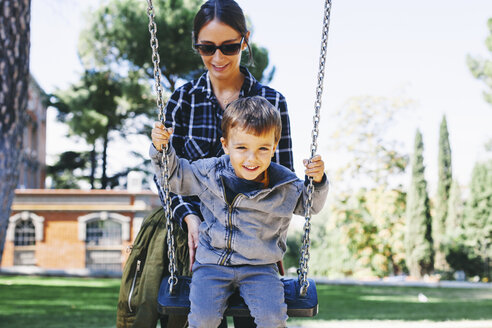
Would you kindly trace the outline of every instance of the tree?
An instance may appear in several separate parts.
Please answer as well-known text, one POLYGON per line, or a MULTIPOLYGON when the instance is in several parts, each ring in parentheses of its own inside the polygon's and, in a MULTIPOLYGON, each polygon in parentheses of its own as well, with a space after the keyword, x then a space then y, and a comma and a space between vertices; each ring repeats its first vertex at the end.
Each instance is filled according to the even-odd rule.
MULTIPOLYGON (((485 101, 492 105, 492 59, 486 59, 476 58, 469 55, 467 57, 467 63, 470 70, 474 77, 484 82, 486 89, 483 93, 485 101)), ((487 24, 490 34, 486 39, 485 43, 492 56, 492 18, 490 18, 487 24)))
MULTIPOLYGON (((116 67, 128 70, 136 70, 143 69, 149 78, 153 79, 153 64, 151 60, 152 54, 149 44, 149 35, 147 10, 145 1, 121 0, 113 0, 103 5, 95 12, 91 14, 87 27, 81 34, 79 41, 79 51, 83 62, 86 67, 116 67)), ((194 17, 203 1, 200 0, 154 0, 157 31, 163 87, 171 92, 175 90, 177 82, 181 79, 189 80, 200 75, 204 69, 200 56, 192 48, 192 29, 194 17)), ((265 70, 268 64, 268 50, 251 43, 256 64, 250 72, 260 81, 268 81, 273 77, 274 69, 267 73, 265 70)), ((247 56, 243 56, 243 64, 247 62, 247 56)))
POLYGON ((433 233, 432 235, 434 243, 435 255, 435 268, 439 270, 446 270, 447 268, 443 246, 443 241, 446 234, 446 230, 448 211, 450 193, 450 189, 452 182, 451 150, 449 140, 449 136, 446 118, 444 115, 440 126, 439 141, 438 166, 438 180, 437 187, 436 208, 432 223, 433 233))
POLYGON ((446 222, 446 234, 447 239, 452 239, 461 235, 462 231, 463 223, 463 217, 464 203, 461 192, 460 187, 457 181, 453 180, 450 190, 448 205, 448 212, 446 222))
POLYGON ((316 237, 321 238, 328 236, 327 241, 317 241, 313 237, 313 258, 320 259, 319 263, 314 264, 312 270, 318 274, 365 276, 383 276, 401 273, 405 267, 401 231, 404 223, 405 205, 405 194, 400 184, 409 158, 403 150, 403 144, 391 133, 403 111, 412 105, 413 101, 403 97, 387 97, 361 96, 349 98, 333 118, 336 129, 330 139, 330 146, 337 155, 335 176, 331 179, 337 187, 331 203, 329 224, 316 229, 324 231, 325 236, 316 237))
POLYGON ((466 211, 464 217, 464 232, 466 243, 469 247, 473 249, 474 255, 480 257, 483 262, 483 276, 490 278, 489 261, 492 256, 492 160, 484 163, 478 163, 474 166, 470 186, 470 195, 466 205, 466 211))
MULTIPOLYGON (((47 167, 47 176, 51 178, 51 188, 56 189, 80 189, 81 187, 79 183, 80 175, 87 167, 92 152, 84 152, 66 151, 59 155, 59 157, 56 163, 47 167)), ((89 178, 86 180, 90 180, 90 176, 89 178)), ((91 185, 93 185, 92 181, 91 185)))
MULTIPOLYGON (((152 53, 149 44, 149 23, 147 13, 147 5, 146 1, 120 0, 112 0, 103 4, 93 13, 88 18, 87 28, 82 31, 79 40, 79 50, 84 66, 97 68, 113 66, 121 68, 126 66, 130 70, 137 70, 143 68, 149 78, 153 78, 153 72, 152 53)), ((164 87, 173 92, 178 79, 188 79, 196 75, 201 66, 200 56, 194 56, 191 46, 191 31, 194 16, 201 4, 201 0, 158 0, 154 2, 155 21, 158 29, 157 33, 160 57, 162 80, 164 87)))
POLYGON ((398 187, 400 177, 402 177, 408 162, 408 157, 403 151, 402 143, 391 135, 391 131, 397 123, 398 115, 412 105, 413 101, 403 97, 390 97, 360 96, 350 98, 336 113, 332 119, 336 122, 336 129, 330 139, 333 150, 337 155, 337 167, 334 179, 340 183, 338 187, 350 193, 355 189, 363 188, 370 189, 381 186, 388 187, 398 187))
POLYGON ((91 146, 90 157, 90 171, 89 180, 92 188, 96 187, 96 170, 99 166, 97 161, 98 153, 96 149, 97 143, 102 144, 101 165, 101 177, 98 185, 103 189, 111 185, 107 172, 107 152, 110 140, 110 134, 115 132, 123 137, 131 133, 141 133, 145 126, 136 129, 139 116, 147 117, 151 114, 153 101, 149 98, 150 90, 149 85, 138 75, 139 71, 133 71, 125 76, 109 71, 86 70, 80 82, 71 85, 67 90, 57 92, 53 104, 59 111, 58 119, 69 124, 69 135, 81 137, 91 146), (132 120, 132 129, 125 125, 128 120, 132 120))
MULTIPOLYGON (((405 201, 405 194, 398 190, 388 190, 380 187, 369 190, 361 189, 356 193, 338 200, 331 210, 329 220, 330 230, 324 233, 331 236, 325 241, 318 241, 313 237, 313 258, 321 258, 317 253, 324 251, 325 259, 333 257, 334 262, 329 263, 325 260, 315 264, 312 269, 317 274, 322 274, 323 270, 331 274, 346 274, 357 277, 382 276, 401 274, 405 266, 404 260, 405 254, 403 240, 405 201), (338 252, 335 257, 329 255, 333 248, 338 252), (325 249, 318 250, 317 243, 323 245, 325 249), (339 245, 346 249, 342 255, 339 245), (346 263, 336 263, 343 258, 346 263), (345 266, 350 262, 350 267, 345 266)), ((315 227, 322 231, 323 227, 315 227)))
POLYGON ((473 276, 482 274, 483 262, 474 250, 476 249, 468 244, 470 243, 467 239, 464 228, 464 203, 458 182, 454 180, 451 186, 450 191, 448 213, 446 221, 446 232, 445 237, 443 240, 443 246, 446 257, 446 261, 452 269, 464 271, 466 275, 473 276))
POLYGON ((403 273, 406 266, 405 261, 404 233, 405 221, 406 199, 406 193, 398 189, 391 190, 380 187, 371 190, 366 193, 366 207, 370 216, 374 218, 374 223, 377 229, 377 233, 374 237, 376 247, 371 262, 372 271, 380 277, 391 275, 397 275, 403 273))
POLYGON ((425 179, 425 167, 423 161, 423 155, 424 147, 421 133, 418 129, 415 137, 414 152, 411 163, 412 167, 411 182, 407 197, 407 217, 405 238, 406 262, 411 275, 417 277, 421 277, 425 274, 430 273, 433 269, 433 262, 434 256, 432 234, 432 224, 430 212, 429 199, 427 191, 427 183, 425 179))
MULTIPOLYGON (((490 190, 490 186, 480 186, 485 181, 480 181, 479 177, 487 179, 490 174, 483 172, 487 165, 490 173, 490 166, 487 164, 477 164, 474 169, 472 174, 471 193, 466 208, 464 227, 464 232, 467 239, 468 244, 474 251, 476 256, 480 256, 484 262, 484 275, 490 276, 490 268, 488 262, 491 256, 490 251, 490 241, 492 237, 487 235, 490 231, 488 230, 491 224, 490 203, 484 193, 485 190, 490 190), (480 236, 473 236, 473 231, 477 232, 480 236), (474 240, 479 244, 470 245, 474 240), (484 230, 479 231, 481 225, 484 230), (488 212, 489 218, 486 218, 488 212), (486 206, 489 206, 487 211, 486 206)), ((488 59, 479 58, 468 55, 467 60, 468 67, 475 78, 484 82, 485 88, 483 95, 486 102, 492 105, 492 58, 488 59)), ((489 34, 485 41, 486 46, 492 56, 492 18, 490 18, 487 23, 489 34)), ((485 147, 489 153, 492 149, 492 140, 489 140, 485 147)))
POLYGON ((7 226, 14 195, 14 191, 18 183, 19 173, 19 166, 21 159, 23 141, 22 140, 28 97, 30 32, 30 0, 5 0, 0 3, 0 182, 0 263, 2 258, 7 226))

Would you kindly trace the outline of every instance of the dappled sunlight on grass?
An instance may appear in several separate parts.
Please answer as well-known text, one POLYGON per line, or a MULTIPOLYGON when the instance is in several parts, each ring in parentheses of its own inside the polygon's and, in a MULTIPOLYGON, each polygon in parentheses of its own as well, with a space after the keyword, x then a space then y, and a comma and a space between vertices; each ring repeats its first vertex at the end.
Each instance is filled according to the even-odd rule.
POLYGON ((318 291, 320 310, 317 319, 334 320, 376 320, 429 320, 433 321, 448 320, 469 320, 492 319, 492 289, 464 289, 442 288, 393 287, 349 286, 318 285, 318 291), (428 302, 420 302, 418 298, 419 293, 425 294, 428 302))
MULTIPOLYGON (((362 301, 384 302, 394 302, 413 303, 420 303, 417 296, 416 295, 406 296, 407 297, 401 296, 383 296, 373 295, 369 295, 367 296, 363 296, 358 299, 362 301)), ((433 300, 429 299, 428 302, 432 302, 436 300, 433 300)))
MULTIPOLYGON (((313 318, 290 318, 288 327, 311 323, 322 324, 315 327, 323 327, 322 322, 374 320, 425 321, 433 322, 455 320, 492 320, 492 289, 469 289, 361 286, 321 285, 317 286, 319 302, 319 314, 313 318), (419 292, 426 296, 427 302, 423 303, 418 300, 419 292)), ((90 327, 107 328, 115 326, 117 302, 120 281, 116 279, 101 279, 0 276, 0 300, 1 326, 10 327, 75 328, 90 327)))
POLYGON ((40 277, 18 276, 13 277, 9 276, 0 276, 0 285, 26 285, 49 286, 69 286, 92 287, 104 287, 119 286, 121 280, 117 279, 102 279, 80 278, 74 278, 66 279, 68 278, 46 277, 40 277))
POLYGON ((7 327, 48 327, 52 328, 81 327, 115 327, 116 311, 120 280, 116 279, 55 278, 51 277, 0 277, 0 313, 2 313, 2 323, 7 327))

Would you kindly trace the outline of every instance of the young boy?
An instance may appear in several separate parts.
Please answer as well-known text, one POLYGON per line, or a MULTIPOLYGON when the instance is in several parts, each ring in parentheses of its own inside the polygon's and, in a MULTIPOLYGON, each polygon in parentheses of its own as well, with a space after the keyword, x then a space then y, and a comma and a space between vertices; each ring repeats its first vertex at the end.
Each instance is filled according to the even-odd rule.
MULTIPOLYGON (((283 285, 280 281, 276 264, 284 255, 286 248, 286 234, 293 213, 303 215, 307 189, 307 184, 286 168, 271 161, 281 134, 281 121, 279 111, 261 96, 239 98, 227 106, 222 119, 223 136, 221 140, 225 155, 218 158, 206 158, 191 163, 184 159, 178 159, 172 146, 168 147, 171 192, 183 195, 197 195, 201 201, 201 211, 204 219, 199 228, 198 245, 192 270, 193 274, 190 293, 191 311, 188 318, 190 327, 217 327, 220 323, 229 297, 237 286, 258 327, 286 327, 287 307, 284 301, 283 285)), ((313 194, 313 213, 319 212, 323 206, 328 192, 328 184, 324 171, 324 163, 318 154, 310 163, 304 161, 307 176, 313 177, 315 188, 313 194)), ((156 123, 152 132, 152 143, 150 153, 157 175, 161 177, 162 169, 160 160, 162 147, 168 144, 173 129, 167 129, 160 123, 156 123)))

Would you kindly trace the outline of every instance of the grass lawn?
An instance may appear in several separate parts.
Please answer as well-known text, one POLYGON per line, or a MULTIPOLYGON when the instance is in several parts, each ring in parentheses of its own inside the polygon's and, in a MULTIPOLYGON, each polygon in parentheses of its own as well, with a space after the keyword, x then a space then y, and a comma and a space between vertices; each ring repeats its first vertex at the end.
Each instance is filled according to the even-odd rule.
POLYGON ((92 279, 68 278, 9 276, 0 276, 0 327, 39 327, 48 328, 115 327, 116 317, 116 310, 120 279, 92 279))
MULTIPOLYGON (((465 289, 443 288, 396 287, 329 285, 318 285, 319 311, 318 315, 310 320, 393 320, 416 321, 424 320, 433 321, 462 320, 492 320, 492 289, 465 289), (423 293, 429 300, 425 303, 419 302, 418 293, 423 293)), ((293 321, 299 322, 299 319, 293 321)))
MULTIPOLYGON (((0 327, 48 327, 52 328, 89 327, 115 327, 116 307, 119 289, 119 279, 95 279, 7 276, 0 276, 0 327)), ((406 321, 423 320, 437 321, 448 320, 492 320, 492 289, 459 289, 437 288, 346 286, 317 285, 319 300, 319 313, 315 318, 303 320, 402 320, 406 321), (417 297, 420 292, 429 298, 427 303, 420 303, 417 297)), ((299 319, 293 319, 289 322, 299 322, 299 319)))

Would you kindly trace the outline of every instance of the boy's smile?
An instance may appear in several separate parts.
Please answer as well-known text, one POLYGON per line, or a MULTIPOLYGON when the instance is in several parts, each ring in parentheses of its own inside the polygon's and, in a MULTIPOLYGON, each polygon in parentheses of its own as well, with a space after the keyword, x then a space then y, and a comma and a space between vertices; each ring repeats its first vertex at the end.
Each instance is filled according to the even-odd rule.
POLYGON ((260 182, 264 179, 264 173, 269 167, 277 145, 275 141, 274 128, 261 135, 255 135, 239 127, 233 127, 228 133, 228 139, 221 138, 224 152, 230 156, 231 165, 234 169, 235 173, 239 178, 260 182))

